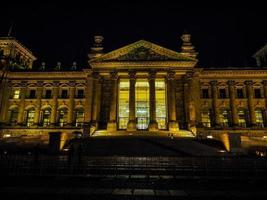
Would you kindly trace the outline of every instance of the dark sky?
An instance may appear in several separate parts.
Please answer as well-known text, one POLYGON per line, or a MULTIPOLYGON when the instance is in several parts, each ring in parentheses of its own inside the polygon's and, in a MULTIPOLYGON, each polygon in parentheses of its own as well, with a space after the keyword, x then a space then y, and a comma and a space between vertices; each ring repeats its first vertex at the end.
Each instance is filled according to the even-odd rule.
POLYGON ((267 13, 265 7, 261 5, 254 6, 248 5, 239 5, 205 4, 183 3, 175 4, 167 0, 160 3, 156 3, 140 1, 126 4, 121 2, 113 3, 106 1, 100 1, 96 4, 74 3, 59 3, 55 4, 51 3, 28 3, 6 4, 0 13, 1 21, 0 35, 6 37, 10 24, 14 23, 12 35, 34 52, 38 59, 36 65, 44 61, 50 66, 54 66, 57 61, 61 61, 63 66, 70 66, 73 61, 77 61, 79 66, 87 66, 87 54, 89 51, 93 36, 97 34, 102 34, 105 38, 105 51, 109 51, 139 40, 144 39, 174 50, 179 51, 181 44, 180 36, 186 28, 192 35, 192 40, 199 54, 199 66, 206 67, 249 66, 254 66, 255 62, 251 57, 255 51, 267 44, 267 13))

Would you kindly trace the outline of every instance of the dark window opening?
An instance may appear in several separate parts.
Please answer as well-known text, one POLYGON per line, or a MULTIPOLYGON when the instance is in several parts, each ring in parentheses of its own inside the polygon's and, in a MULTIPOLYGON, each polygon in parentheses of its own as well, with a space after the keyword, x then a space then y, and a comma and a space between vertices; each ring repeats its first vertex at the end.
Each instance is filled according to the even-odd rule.
POLYGON ((35 98, 36 96, 36 91, 34 90, 30 90, 29 98, 35 98))
POLYGON ((244 98, 244 96, 243 89, 237 89, 237 98, 244 98))
POLYGON ((261 98, 261 89, 254 89, 254 97, 257 98, 261 98))
POLYGON ((68 92, 67 90, 62 90, 61 94, 61 98, 67 98, 68 92))
POLYGON ((226 90, 224 89, 219 89, 219 98, 225 99, 226 97, 226 90))
POLYGON ((209 98, 209 90, 207 89, 202 89, 202 98, 209 98))
POLYGON ((78 98, 84 98, 84 90, 78 90, 77 95, 78 98))
POLYGON ((45 93, 45 98, 51 98, 52 96, 52 91, 50 90, 46 90, 45 93))

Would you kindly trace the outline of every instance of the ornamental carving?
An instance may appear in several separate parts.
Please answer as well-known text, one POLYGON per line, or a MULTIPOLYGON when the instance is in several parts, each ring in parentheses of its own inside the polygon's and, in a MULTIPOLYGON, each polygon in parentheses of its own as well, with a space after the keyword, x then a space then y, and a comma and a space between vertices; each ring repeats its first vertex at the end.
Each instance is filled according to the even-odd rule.
POLYGON ((151 80, 155 80, 156 76, 156 71, 155 70, 151 70, 151 72, 150 70, 148 76, 149 82, 151 80))
POLYGON ((170 80, 174 80, 175 76, 175 72, 173 71, 169 71, 167 74, 167 79, 170 80))
POLYGON ((120 61, 149 61, 154 60, 158 61, 167 60, 176 60, 178 59, 173 59, 164 55, 159 54, 152 50, 148 48, 142 46, 135 49, 134 49, 128 53, 120 56, 113 60, 120 61))
POLYGON ((36 86, 38 87, 42 87, 43 85, 43 81, 37 81, 36 86))
POLYGON ((129 71, 129 79, 132 80, 136 80, 136 72, 134 71, 129 71))
POLYGON ((53 87, 59 87, 60 83, 59 81, 53 81, 53 85, 52 83, 53 87))
POLYGON ((70 81, 69 84, 70 87, 75 87, 76 83, 75 81, 70 81))
POLYGON ((111 73, 110 71, 110 78, 113 80, 117 80, 118 78, 118 73, 116 71, 112 71, 111 73))

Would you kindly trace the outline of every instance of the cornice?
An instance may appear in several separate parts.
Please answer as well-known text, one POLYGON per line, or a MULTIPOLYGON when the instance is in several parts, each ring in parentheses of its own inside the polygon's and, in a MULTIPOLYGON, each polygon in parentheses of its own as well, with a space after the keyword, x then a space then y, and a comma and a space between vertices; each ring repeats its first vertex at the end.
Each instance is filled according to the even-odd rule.
POLYGON ((72 72, 67 71, 69 72, 64 71, 66 72, 11 72, 8 74, 8 78, 15 79, 59 79, 57 78, 66 79, 77 79, 86 78, 86 73, 82 72, 83 71, 76 72, 70 71, 72 72))
POLYGON ((182 67, 189 68, 193 68, 196 64, 198 62, 184 61, 135 61, 131 62, 93 62, 89 64, 94 68, 114 68, 121 69, 130 68, 134 68, 136 69, 144 67, 145 68, 150 67, 154 68, 171 67, 179 68, 182 67))
POLYGON ((252 79, 259 78, 267 78, 267 70, 258 69, 252 70, 241 70, 243 69, 237 70, 230 70, 224 69, 226 70, 203 70, 200 74, 200 78, 254 78, 252 79))

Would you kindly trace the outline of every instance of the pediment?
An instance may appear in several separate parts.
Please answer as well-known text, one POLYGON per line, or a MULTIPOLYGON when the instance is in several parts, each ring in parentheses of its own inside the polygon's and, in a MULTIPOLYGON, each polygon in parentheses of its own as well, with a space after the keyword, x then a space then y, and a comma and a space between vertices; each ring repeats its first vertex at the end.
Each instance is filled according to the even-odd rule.
POLYGON ((109 62, 135 62, 142 61, 140 62, 149 61, 189 61, 193 62, 198 60, 195 59, 190 57, 187 57, 179 53, 169 49, 160 46, 144 40, 141 40, 126 46, 110 52, 102 55, 102 56, 90 60, 90 63, 109 62))

